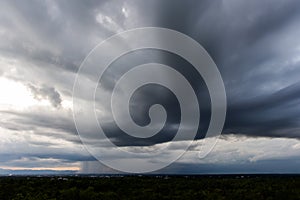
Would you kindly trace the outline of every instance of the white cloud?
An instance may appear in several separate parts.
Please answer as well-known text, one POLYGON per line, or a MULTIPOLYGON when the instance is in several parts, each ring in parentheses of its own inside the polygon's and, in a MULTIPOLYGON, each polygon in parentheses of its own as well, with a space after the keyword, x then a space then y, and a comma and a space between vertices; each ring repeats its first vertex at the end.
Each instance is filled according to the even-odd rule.
POLYGON ((126 18, 129 17, 129 11, 126 7, 122 7, 122 12, 126 18))
MULTIPOLYGON (((199 159, 198 154, 201 148, 201 141, 197 142, 193 149, 185 154, 178 162, 197 163, 202 163, 225 164, 230 164, 248 162, 254 162, 266 160, 279 159, 287 159, 296 157, 300 157, 300 150, 299 146, 300 142, 298 139, 278 138, 256 137, 251 137, 231 135, 228 135, 220 137, 214 149, 203 159, 199 159)), ((210 138, 206 138, 203 142, 206 140, 210 140, 210 138)))
POLYGON ((123 31, 123 28, 116 22, 110 17, 102 14, 103 13, 98 13, 96 17, 97 22, 103 26, 107 29, 116 33, 119 32, 123 31))

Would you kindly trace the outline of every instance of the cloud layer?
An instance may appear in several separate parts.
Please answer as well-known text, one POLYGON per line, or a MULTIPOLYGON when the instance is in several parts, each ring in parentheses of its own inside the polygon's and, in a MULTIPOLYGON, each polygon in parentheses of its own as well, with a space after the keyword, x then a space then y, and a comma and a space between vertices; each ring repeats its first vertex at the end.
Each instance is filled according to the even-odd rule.
MULTIPOLYGON (((78 0, 71 3, 60 1, 34 1, 30 4, 17 1, 1 1, 0 7, 0 79, 16 83, 1 87, 0 121, 2 148, 7 150, 0 152, 0 162, 7 166, 26 166, 39 161, 44 165, 50 165, 52 159, 55 166, 65 165, 81 167, 78 162, 94 160, 90 155, 82 149, 72 117, 72 90, 77 71, 81 63, 92 48, 111 35, 128 29, 147 26, 156 26, 174 29, 188 35, 203 45, 218 66, 225 84, 228 102, 228 112, 223 134, 235 134, 237 138, 243 136, 278 138, 299 138, 300 118, 299 105, 300 43, 299 36, 300 2, 296 0, 279 1, 269 0, 263 2, 258 0, 249 2, 236 0, 216 1, 203 0, 173 1, 169 0, 163 1, 91 1, 84 3, 78 0), (16 100, 20 91, 25 95, 26 100, 16 100)), ((130 107, 133 120, 141 126, 149 123, 148 110, 151 104, 160 103, 164 105, 168 114, 167 123, 158 135, 149 139, 134 139, 123 133, 113 121, 109 102, 98 103, 98 115, 107 132, 108 137, 117 144, 124 147, 162 145, 172 139, 180 122, 180 110, 177 101, 172 93, 165 88, 154 86, 142 88, 132 97, 130 107)), ((146 50, 133 52, 115 61, 106 73, 101 85, 103 91, 109 93, 121 75, 133 66, 150 62, 157 62, 169 65, 183 73, 188 78, 200 99, 201 119, 197 139, 203 138, 208 127, 210 116, 210 101, 206 86, 201 77, 194 73, 191 65, 177 56, 163 51, 146 50)), ((86 87, 77 98, 84 102, 86 94, 96 80, 92 71, 86 75, 87 82, 86 87)), ((97 136, 97 127, 90 127, 86 130, 97 136)), ((244 157, 236 154, 236 150, 232 150, 231 156, 244 157)), ((83 115, 82 119, 88 122, 89 118, 83 115)), ((250 149, 252 143, 243 143, 250 149)), ((101 100, 100 92, 95 99, 101 100)), ((164 76, 172 82, 172 77, 164 76)))

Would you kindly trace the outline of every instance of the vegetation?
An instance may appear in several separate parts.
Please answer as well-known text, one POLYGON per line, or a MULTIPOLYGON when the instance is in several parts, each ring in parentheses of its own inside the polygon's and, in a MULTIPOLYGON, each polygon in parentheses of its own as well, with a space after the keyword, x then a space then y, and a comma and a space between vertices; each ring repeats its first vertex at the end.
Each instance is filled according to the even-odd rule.
POLYGON ((99 177, 76 177, 72 176, 66 177, 21 177, 0 177, 0 200, 38 200, 42 199, 63 200, 77 200, 126 199, 141 199, 145 200, 150 199, 262 199, 266 200, 277 199, 300 199, 300 176, 251 176, 247 177, 239 176, 173 176, 169 177, 163 176, 156 177, 152 176, 99 177))

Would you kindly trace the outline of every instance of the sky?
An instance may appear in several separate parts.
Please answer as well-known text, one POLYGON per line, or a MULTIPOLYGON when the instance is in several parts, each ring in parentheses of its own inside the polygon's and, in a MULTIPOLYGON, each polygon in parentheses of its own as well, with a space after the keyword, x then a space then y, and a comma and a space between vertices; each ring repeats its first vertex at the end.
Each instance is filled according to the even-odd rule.
MULTIPOLYGON (((195 141, 186 153, 177 161, 159 172, 170 173, 300 173, 300 84, 299 80, 300 70, 300 2, 296 0, 255 0, 251 1, 241 0, 191 0, 183 1, 175 0, 124 1, 126 0, 74 1, 40 1, 34 0, 30 3, 21 1, 5 0, 0 3, 0 170, 71 170, 77 173, 117 173, 113 170, 99 163, 87 150, 78 136, 73 117, 73 107, 72 98, 74 82, 81 63, 94 47, 112 35, 135 28, 146 27, 162 27, 182 32, 197 41, 204 47, 216 64, 224 81, 227 99, 227 115, 223 131, 214 149, 204 159, 199 159, 198 154, 200 150, 199 142, 214 138, 204 138, 210 119, 210 101, 206 86, 201 76, 196 76, 190 64, 174 54, 159 50, 138 50, 121 57, 111 64, 96 96, 100 123, 114 144, 132 151, 138 148, 150 149, 167 145, 174 136, 180 122, 180 108, 174 94, 164 87, 153 85, 143 87, 132 96, 130 107, 132 119, 139 125, 147 125, 150 119, 147 113, 151 105, 158 103, 165 107, 167 115, 166 123, 156 136, 145 139, 132 138, 122 132, 113 120, 108 102, 101 102, 101 92, 111 93, 121 75, 132 66, 153 62, 158 62, 171 66, 187 76, 201 101, 201 119, 195 141)), ((80 91, 74 98, 87 104, 93 103, 84 98, 91 84, 97 82, 92 72, 83 75, 87 79, 86 90, 80 91)), ((188 141, 184 139, 175 142, 174 148, 166 151, 164 156, 173 156, 188 141)), ((102 147, 100 153, 112 159, 121 160, 120 155, 110 153, 100 141, 97 145, 102 147)), ((97 127, 90 126, 86 128, 90 134, 92 146, 97 134, 97 127)), ((89 120, 85 115, 80 120, 88 124, 89 120)), ((169 74, 163 74, 163 78, 172 80, 169 74)), ((163 162, 163 158, 157 158, 156 162, 163 162)), ((83 112, 87 109, 82 105, 83 112)))

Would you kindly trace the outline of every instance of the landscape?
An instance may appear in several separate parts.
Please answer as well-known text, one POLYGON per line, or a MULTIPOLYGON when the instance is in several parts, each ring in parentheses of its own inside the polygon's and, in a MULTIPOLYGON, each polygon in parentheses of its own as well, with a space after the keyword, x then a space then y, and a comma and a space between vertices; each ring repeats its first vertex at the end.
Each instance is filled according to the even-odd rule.
POLYGON ((44 200, 167 199, 274 200, 300 199, 300 0, 129 0, 26 0, 0 0, 0 200, 44 200))
POLYGON ((102 176, 98 175, 74 176, 28 176, 0 177, 0 199, 29 200, 49 199, 54 200, 85 200, 90 199, 92 200, 127 199, 209 199, 213 200, 218 199, 252 199, 263 200, 268 199, 272 200, 279 199, 299 199, 300 195, 300 175, 235 175, 184 175, 180 176, 176 175, 128 175, 124 176, 118 175, 108 175, 102 176))

